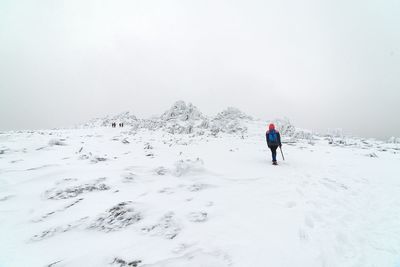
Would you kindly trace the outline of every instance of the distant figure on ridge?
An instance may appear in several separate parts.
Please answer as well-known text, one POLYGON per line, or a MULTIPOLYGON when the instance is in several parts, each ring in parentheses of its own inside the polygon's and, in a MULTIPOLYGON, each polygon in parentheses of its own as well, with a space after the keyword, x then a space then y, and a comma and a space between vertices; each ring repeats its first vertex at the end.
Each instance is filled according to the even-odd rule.
POLYGON ((281 141, 280 134, 276 129, 275 131, 275 126, 272 122, 270 125, 269 123, 269 129, 266 133, 266 138, 267 144, 270 149, 272 153, 272 161, 273 165, 277 165, 276 154, 276 152, 277 148, 282 146, 281 141))

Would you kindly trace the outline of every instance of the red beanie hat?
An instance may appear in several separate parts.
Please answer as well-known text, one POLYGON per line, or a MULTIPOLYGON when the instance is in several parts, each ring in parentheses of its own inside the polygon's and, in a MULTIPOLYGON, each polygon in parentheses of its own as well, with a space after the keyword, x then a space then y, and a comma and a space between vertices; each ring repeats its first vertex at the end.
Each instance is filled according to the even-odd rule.
POLYGON ((269 130, 274 130, 275 129, 275 125, 272 123, 270 124, 269 125, 269 130))

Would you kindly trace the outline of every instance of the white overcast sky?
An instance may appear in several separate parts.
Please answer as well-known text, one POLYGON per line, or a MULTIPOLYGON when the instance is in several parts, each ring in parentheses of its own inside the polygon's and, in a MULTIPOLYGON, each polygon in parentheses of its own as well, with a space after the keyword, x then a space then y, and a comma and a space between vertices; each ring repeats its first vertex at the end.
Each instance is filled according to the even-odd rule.
POLYGON ((132 0, 126 1, 44 0, 38 1, 0 0, 0 130, 47 128, 66 126, 105 114, 131 110, 140 118, 162 113, 175 101, 181 99, 194 103, 205 113, 211 115, 228 106, 235 106, 252 115, 263 118, 289 117, 296 126, 318 130, 340 127, 353 134, 383 138, 400 135, 400 0, 320 0, 290 1, 248 0, 244 1, 226 0, 132 0))

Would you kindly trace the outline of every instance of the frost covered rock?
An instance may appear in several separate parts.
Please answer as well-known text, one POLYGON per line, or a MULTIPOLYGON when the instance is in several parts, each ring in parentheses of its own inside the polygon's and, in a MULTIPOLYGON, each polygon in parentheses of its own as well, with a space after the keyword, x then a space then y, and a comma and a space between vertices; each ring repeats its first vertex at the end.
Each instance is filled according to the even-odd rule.
POLYGON ((90 161, 92 162, 90 163, 95 163, 107 161, 108 159, 108 158, 104 156, 104 157, 96 155, 92 156, 90 161))
POLYGON ((187 104, 183 101, 177 101, 171 108, 162 114, 159 120, 158 125, 165 131, 171 134, 202 134, 202 129, 201 124, 206 118, 198 109, 197 107, 190 103, 187 104))
POLYGON ((181 160, 175 163, 175 168, 174 175, 179 177, 185 175, 192 173, 193 174, 201 172, 205 171, 204 170, 204 162, 199 158, 195 159, 197 160, 191 160, 189 159, 185 160, 181 160))
POLYGON ((292 137, 295 135, 296 131, 296 129, 294 125, 286 118, 282 119, 276 119, 274 123, 275 123, 276 128, 280 133, 283 136, 292 137))
POLYGON ((66 144, 63 139, 52 139, 49 141, 49 145, 52 146, 65 146, 66 144))
POLYGON ((297 129, 296 130, 291 137, 295 139, 299 139, 312 140, 314 139, 314 135, 313 132, 307 130, 297 129))
POLYGON ((204 119, 204 117, 200 111, 199 112, 198 108, 191 103, 186 104, 184 101, 176 101, 172 107, 161 115, 161 119, 165 121, 174 120, 186 121, 193 120, 197 120, 204 119))
POLYGON ((55 200, 62 199, 66 199, 73 198, 84 193, 98 191, 103 191, 108 190, 111 188, 109 186, 103 183, 101 183, 95 182, 97 183, 79 185, 66 187, 67 188, 57 189, 51 189, 46 191, 45 194, 46 198, 55 200))
POLYGON ((240 120, 238 119, 245 120, 252 120, 252 117, 246 114, 237 108, 233 107, 228 107, 228 108, 221 112, 216 115, 214 119, 219 120, 240 120))
POLYGON ((181 230, 181 226, 178 223, 175 217, 175 213, 173 212, 168 212, 161 218, 157 224, 151 225, 152 226, 142 228, 142 231, 146 233, 153 233, 154 235, 158 235, 162 236, 167 239, 173 239, 179 234, 181 230))
POLYGON ((118 258, 114 258, 113 262, 111 264, 112 266, 119 267, 136 267, 140 265, 137 265, 141 263, 141 260, 128 261, 118 258))
MULTIPOLYGON (((280 133, 283 141, 284 140, 285 140, 289 142, 294 142, 297 140, 305 140, 312 144, 314 143, 315 135, 312 131, 297 128, 292 124, 288 118, 283 118, 285 119, 276 119, 274 122, 276 128, 280 133)), ((267 124, 266 127, 268 127, 267 124)))
POLYGON ((344 136, 344 134, 343 129, 339 128, 334 128, 336 129, 328 129, 328 135, 336 138, 343 138, 344 136))
POLYGON ((54 236, 61 233, 64 233, 79 227, 86 221, 88 217, 84 217, 80 219, 80 220, 69 223, 68 224, 50 228, 46 230, 43 231, 39 234, 34 235, 31 239, 31 241, 40 241, 54 236))
POLYGON ((133 126, 137 124, 138 123, 138 119, 132 114, 128 111, 114 115, 110 115, 103 117, 93 119, 86 123, 81 126, 90 128, 95 127, 110 127, 112 123, 124 123, 124 127, 129 126, 133 126))
POLYGON ((205 127, 209 128, 212 134, 216 135, 220 132, 227 133, 231 134, 236 133, 244 134, 247 130, 247 125, 246 127, 245 122, 252 119, 252 118, 236 108, 228 107, 227 109, 219 113, 209 122, 207 121, 203 123, 205 127))
POLYGON ((189 221, 194 222, 203 222, 207 221, 208 217, 208 216, 207 212, 191 212, 188 216, 189 221))
POLYGON ((138 119, 133 115, 128 112, 121 113, 114 116, 108 116, 101 118, 94 119, 83 125, 83 127, 100 127, 109 126, 114 122, 118 123, 122 122, 125 126, 129 126, 129 133, 133 134, 140 130, 156 131, 161 130, 171 134, 190 134, 194 136, 201 136, 208 133, 214 136, 221 132, 231 134, 239 134, 243 135, 247 130, 246 123, 253 118, 236 108, 230 107, 214 116, 216 117, 210 118, 202 114, 198 108, 191 103, 187 103, 183 101, 178 101, 173 104, 171 108, 166 111, 159 117, 154 117, 150 119, 138 119))
POLYGON ((116 231, 127 227, 141 220, 142 218, 142 214, 134 208, 131 201, 126 202, 122 202, 114 206, 102 214, 97 217, 94 221, 89 227, 90 229, 94 229, 106 232, 116 231))
POLYGON ((159 167, 157 167, 154 171, 156 174, 161 176, 166 174, 168 173, 168 169, 164 168, 166 167, 161 166, 159 167))
POLYGON ((391 136, 387 142, 388 143, 396 144, 400 144, 400 138, 392 137, 391 136))

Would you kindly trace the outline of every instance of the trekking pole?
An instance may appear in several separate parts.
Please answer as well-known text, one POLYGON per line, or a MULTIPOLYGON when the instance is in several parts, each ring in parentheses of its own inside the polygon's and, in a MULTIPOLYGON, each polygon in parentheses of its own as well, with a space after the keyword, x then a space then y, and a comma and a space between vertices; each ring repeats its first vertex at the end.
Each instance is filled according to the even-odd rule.
POLYGON ((283 160, 285 160, 281 147, 280 148, 280 149, 283 160))

